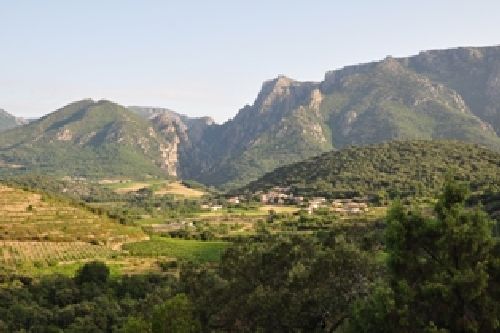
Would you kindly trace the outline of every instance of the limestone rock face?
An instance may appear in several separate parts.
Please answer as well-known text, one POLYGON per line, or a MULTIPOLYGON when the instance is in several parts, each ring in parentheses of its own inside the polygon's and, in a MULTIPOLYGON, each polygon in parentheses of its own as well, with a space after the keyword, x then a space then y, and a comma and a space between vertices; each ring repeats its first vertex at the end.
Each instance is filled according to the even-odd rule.
POLYGON ((164 142, 158 146, 158 154, 160 162, 160 167, 170 176, 178 176, 179 174, 181 156, 185 151, 193 148, 193 144, 197 146, 202 137, 206 128, 214 125, 213 119, 209 117, 191 118, 177 113, 169 109, 153 107, 149 107, 131 106, 130 110, 146 118, 150 121, 151 125, 148 129, 148 136, 153 138, 160 139, 164 142))

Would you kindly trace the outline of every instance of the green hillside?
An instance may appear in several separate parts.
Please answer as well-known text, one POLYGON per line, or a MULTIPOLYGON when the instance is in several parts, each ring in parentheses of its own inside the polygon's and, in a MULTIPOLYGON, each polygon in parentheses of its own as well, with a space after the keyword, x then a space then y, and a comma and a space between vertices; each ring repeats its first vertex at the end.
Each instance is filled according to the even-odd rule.
POLYGON ((450 141, 414 141, 396 142, 360 147, 351 147, 333 152, 329 152, 305 161, 281 167, 246 186, 242 191, 256 191, 269 189, 274 186, 291 186, 295 193, 306 195, 322 195, 330 197, 348 197, 364 195, 376 195, 393 197, 420 196, 434 194, 441 188, 447 174, 452 174, 458 179, 468 182, 473 192, 500 189, 500 155, 477 145, 450 141))
POLYGON ((91 177, 124 176, 166 175, 160 150, 161 145, 169 145, 160 136, 152 134, 151 123, 123 107, 108 101, 83 100, 69 105, 27 125, 0 134, 0 174, 9 174, 33 172, 44 174, 91 177))

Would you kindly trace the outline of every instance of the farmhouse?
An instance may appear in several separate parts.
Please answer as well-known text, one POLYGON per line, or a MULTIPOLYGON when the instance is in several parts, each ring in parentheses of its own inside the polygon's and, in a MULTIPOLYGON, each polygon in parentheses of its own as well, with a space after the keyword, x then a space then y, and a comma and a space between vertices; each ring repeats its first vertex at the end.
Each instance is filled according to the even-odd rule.
POLYGON ((360 214, 368 210, 368 206, 366 202, 359 202, 360 200, 356 201, 353 199, 335 199, 332 203, 332 211, 343 214, 360 214))
POLYGON ((233 197, 231 197, 226 201, 230 204, 239 204, 240 202, 240 198, 237 196, 233 197))

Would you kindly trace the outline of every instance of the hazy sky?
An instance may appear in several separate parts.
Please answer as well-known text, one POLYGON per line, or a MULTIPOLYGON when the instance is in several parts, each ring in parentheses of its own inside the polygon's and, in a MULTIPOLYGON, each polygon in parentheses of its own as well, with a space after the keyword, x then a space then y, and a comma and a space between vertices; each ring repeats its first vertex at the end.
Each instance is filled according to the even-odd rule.
POLYGON ((274 0, 226 1, 71 0, 51 1, 0 0, 0 107, 18 116, 38 116, 54 110, 72 101, 88 97, 96 99, 106 98, 125 105, 163 106, 191 116, 209 115, 220 121, 233 117, 241 106, 254 101, 263 81, 282 74, 301 80, 321 80, 326 71, 347 65, 379 59, 388 55, 405 56, 427 49, 500 44, 500 1, 420 0, 313 1, 274 0))

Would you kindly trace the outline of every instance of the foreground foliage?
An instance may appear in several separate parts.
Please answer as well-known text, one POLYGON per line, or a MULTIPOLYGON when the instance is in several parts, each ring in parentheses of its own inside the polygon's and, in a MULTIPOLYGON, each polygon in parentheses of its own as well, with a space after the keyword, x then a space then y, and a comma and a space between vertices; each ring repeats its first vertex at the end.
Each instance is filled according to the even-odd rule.
POLYGON ((388 215, 387 242, 389 276, 387 287, 378 289, 369 301, 357 308, 355 318, 352 322, 356 332, 497 332, 500 327, 500 246, 498 240, 492 237, 492 222, 483 211, 476 209, 465 209, 466 189, 457 183, 450 183, 445 186, 444 192, 435 207, 435 217, 426 217, 416 210, 405 211, 401 205, 396 205, 388 215))
POLYGON ((445 187, 432 212, 395 204, 388 214, 386 221, 385 240, 381 241, 376 230, 344 227, 309 235, 272 235, 264 233, 237 241, 226 250, 218 265, 190 263, 182 265, 177 278, 166 274, 110 278, 108 267, 98 262, 87 263, 74 278, 51 276, 34 281, 24 277, 2 274, 2 287, 0 291, 0 331, 13 332, 243 332, 443 332, 498 332, 500 326, 500 242, 492 235, 493 223, 480 208, 466 208, 466 190, 462 185, 450 182, 445 187))

